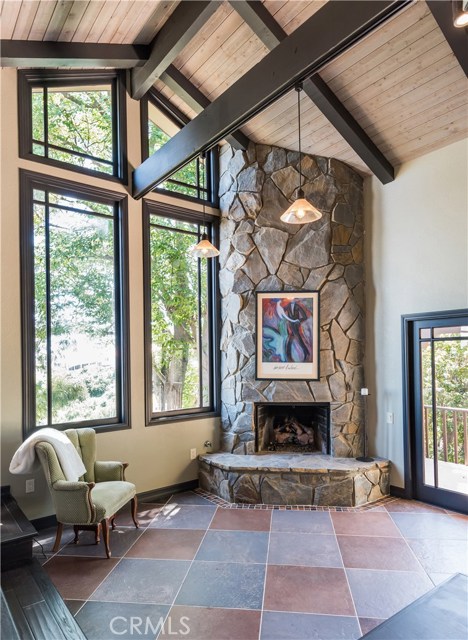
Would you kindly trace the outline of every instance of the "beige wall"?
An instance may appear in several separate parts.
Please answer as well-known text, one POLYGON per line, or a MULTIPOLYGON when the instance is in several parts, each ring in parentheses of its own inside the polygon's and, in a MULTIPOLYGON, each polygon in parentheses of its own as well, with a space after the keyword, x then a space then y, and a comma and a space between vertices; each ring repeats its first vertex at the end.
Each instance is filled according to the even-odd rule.
MULTIPOLYGON (((8 470, 10 459, 22 440, 21 389, 20 283, 19 244, 19 168, 42 172, 77 181, 85 180, 91 184, 115 191, 124 191, 123 187, 115 183, 95 178, 83 177, 70 171, 56 169, 18 158, 16 70, 6 69, 0 71, 1 115, 1 149, 0 270, 1 274, 0 411, 1 437, 1 485, 11 484, 13 494, 31 519, 54 513, 41 472, 31 476, 12 476, 8 470), (36 478, 36 492, 25 496, 25 480, 31 477, 36 478)), ((127 478, 136 483, 139 493, 197 478, 197 462, 190 461, 189 450, 196 447, 199 453, 204 452, 203 444, 208 438, 216 444, 218 439, 218 419, 203 419, 160 426, 145 427, 144 406, 143 327, 143 292, 141 202, 133 200, 129 195, 129 262, 130 284, 131 382, 131 430, 98 434, 98 454, 100 459, 116 459, 130 462, 127 478)), ((128 97, 128 150, 130 166, 138 166, 140 158, 139 104, 128 97)), ((152 196, 152 199, 177 204, 177 199, 152 196)))
POLYGON ((401 315, 406 314, 468 307, 468 261, 467 140, 456 143, 401 166, 395 181, 383 186, 374 178, 366 180, 365 191, 366 264, 367 270, 367 328, 366 383, 370 392, 368 418, 371 452, 391 459, 393 464, 392 485, 404 486, 402 390, 401 315), (386 424, 386 412, 394 412, 394 424, 386 424))

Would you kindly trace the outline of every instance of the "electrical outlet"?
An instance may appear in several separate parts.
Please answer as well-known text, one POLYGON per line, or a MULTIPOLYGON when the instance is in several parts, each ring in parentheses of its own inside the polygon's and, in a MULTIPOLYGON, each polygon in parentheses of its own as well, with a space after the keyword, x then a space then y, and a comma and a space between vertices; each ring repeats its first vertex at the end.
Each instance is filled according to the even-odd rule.
POLYGON ((31 493, 35 491, 35 480, 33 479, 28 479, 30 480, 26 480, 25 487, 25 492, 27 493, 31 493))
POLYGON ((195 460, 197 456, 197 452, 196 448, 192 448, 191 450, 190 448, 190 458, 191 460, 195 460))
POLYGON ((387 412, 386 415, 386 420, 387 424, 393 424, 394 422, 394 416, 393 412, 387 412))

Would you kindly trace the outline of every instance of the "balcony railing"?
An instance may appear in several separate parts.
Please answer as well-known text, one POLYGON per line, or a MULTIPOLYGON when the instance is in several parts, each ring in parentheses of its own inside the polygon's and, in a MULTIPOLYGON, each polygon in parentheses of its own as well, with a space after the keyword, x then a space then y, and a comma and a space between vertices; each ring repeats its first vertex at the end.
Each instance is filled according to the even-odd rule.
MULTIPOLYGON (((468 409, 464 408, 443 407, 436 407, 437 441, 437 456, 438 460, 458 464, 463 464, 468 466, 468 409)), ((432 413, 433 409, 431 405, 424 405, 423 409, 424 421, 424 448, 426 458, 433 458, 433 441, 432 428, 433 418, 432 413)))

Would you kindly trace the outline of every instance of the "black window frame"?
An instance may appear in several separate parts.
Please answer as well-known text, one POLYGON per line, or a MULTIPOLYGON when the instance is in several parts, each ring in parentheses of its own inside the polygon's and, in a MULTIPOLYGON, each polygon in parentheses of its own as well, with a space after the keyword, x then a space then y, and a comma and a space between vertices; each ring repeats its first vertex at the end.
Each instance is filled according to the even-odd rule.
POLYGON ((128 197, 124 194, 20 169, 20 193, 21 285, 22 359, 22 390, 23 434, 25 438, 44 426, 36 426, 35 367, 34 279, 34 244, 33 189, 49 191, 114 205, 115 288, 115 317, 118 357, 116 366, 117 414, 116 420, 95 419, 47 425, 57 429, 93 427, 98 432, 130 429, 130 371, 128 257, 128 197))
MULTIPOLYGON (((141 145, 142 161, 146 160, 149 156, 148 135, 148 103, 149 101, 180 129, 184 127, 191 120, 159 92, 155 88, 151 88, 140 101, 141 145)), ((205 203, 219 209, 219 150, 217 145, 206 153, 206 183, 205 187, 206 195, 206 199, 185 194, 170 190, 157 187, 152 190, 153 192, 171 196, 192 202, 199 203, 205 203)), ((165 182, 170 182, 196 189, 199 196, 203 189, 199 179, 198 185, 191 185, 187 183, 182 183, 168 178, 165 182)), ((198 164, 201 161, 197 159, 198 164)))
POLYGON ((150 290, 151 276, 150 249, 150 219, 152 215, 171 218, 199 225, 199 239, 201 239, 202 227, 206 228, 208 236, 213 243, 217 244, 219 240, 219 217, 164 203, 143 199, 143 275, 144 297, 144 359, 145 381, 145 410, 146 426, 151 426, 211 417, 218 417, 220 413, 220 353, 219 346, 220 326, 220 301, 218 276, 219 264, 218 258, 208 259, 208 304, 210 364, 209 381, 210 406, 191 409, 183 409, 161 412, 152 412, 152 345, 151 322, 151 294, 150 290))
MULTIPOLYGON (((71 71, 40 69, 18 70, 18 106, 19 154, 21 158, 47 165, 68 169, 87 175, 127 184, 128 180, 126 104, 126 79, 125 72, 121 70, 84 71, 78 70, 71 71), (32 122, 32 87, 39 87, 47 88, 52 87, 99 85, 103 83, 111 84, 112 90, 112 106, 113 170, 112 174, 80 166, 33 153, 32 122)), ((46 149, 48 144, 46 139, 44 143, 46 149)), ((70 150, 70 154, 76 153, 70 150)))

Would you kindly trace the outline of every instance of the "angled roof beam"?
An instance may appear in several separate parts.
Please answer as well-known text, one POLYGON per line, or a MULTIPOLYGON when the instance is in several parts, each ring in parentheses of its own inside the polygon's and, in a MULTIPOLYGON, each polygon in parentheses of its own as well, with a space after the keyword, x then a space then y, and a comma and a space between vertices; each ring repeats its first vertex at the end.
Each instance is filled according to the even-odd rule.
MULTIPOLYGON (((198 114, 212 102, 174 66, 170 65, 166 71, 161 76, 161 81, 168 87, 191 108, 198 114)), ((246 150, 249 143, 249 139, 245 134, 240 131, 236 131, 225 138, 234 149, 246 150)))
POLYGON ((431 12, 464 72, 468 78, 468 57, 467 53, 468 47, 468 40, 466 28, 458 28, 453 25, 452 2, 445 0, 425 0, 431 12))
MULTIPOLYGON (((394 180, 394 168, 366 133, 319 75, 315 74, 303 82, 303 89, 312 101, 380 181, 385 184, 394 180)), ((262 42, 271 50, 287 37, 286 33, 260 0, 248 0, 244 2, 229 0, 231 4, 262 42)))
POLYGON ((228 0, 233 8, 243 19, 259 39, 271 50, 287 37, 287 34, 271 14, 260 0, 247 0, 240 2, 237 0, 228 0))
POLYGON ((304 90, 318 108, 379 180, 384 184, 394 181, 394 168, 391 164, 340 101, 319 74, 315 74, 303 82, 304 90))
POLYGON ((347 0, 347 2, 328 2, 289 36, 215 100, 201 113, 137 168, 133 171, 133 197, 141 198, 153 188, 197 156, 217 143, 287 92, 298 82, 311 75, 324 65, 407 4, 406 0, 347 0))
POLYGON ((132 68, 145 63, 149 55, 149 47, 142 45, 137 45, 89 43, 34 41, 12 40, 0 40, 1 67, 32 67, 51 68, 59 66, 74 67, 108 67, 125 69, 132 68))
POLYGON ((174 60, 215 11, 219 8, 219 3, 215 0, 200 1, 196 0, 186 1, 180 3, 156 36, 150 46, 151 50, 150 57, 143 67, 134 71, 131 80, 133 99, 140 99, 174 60))

